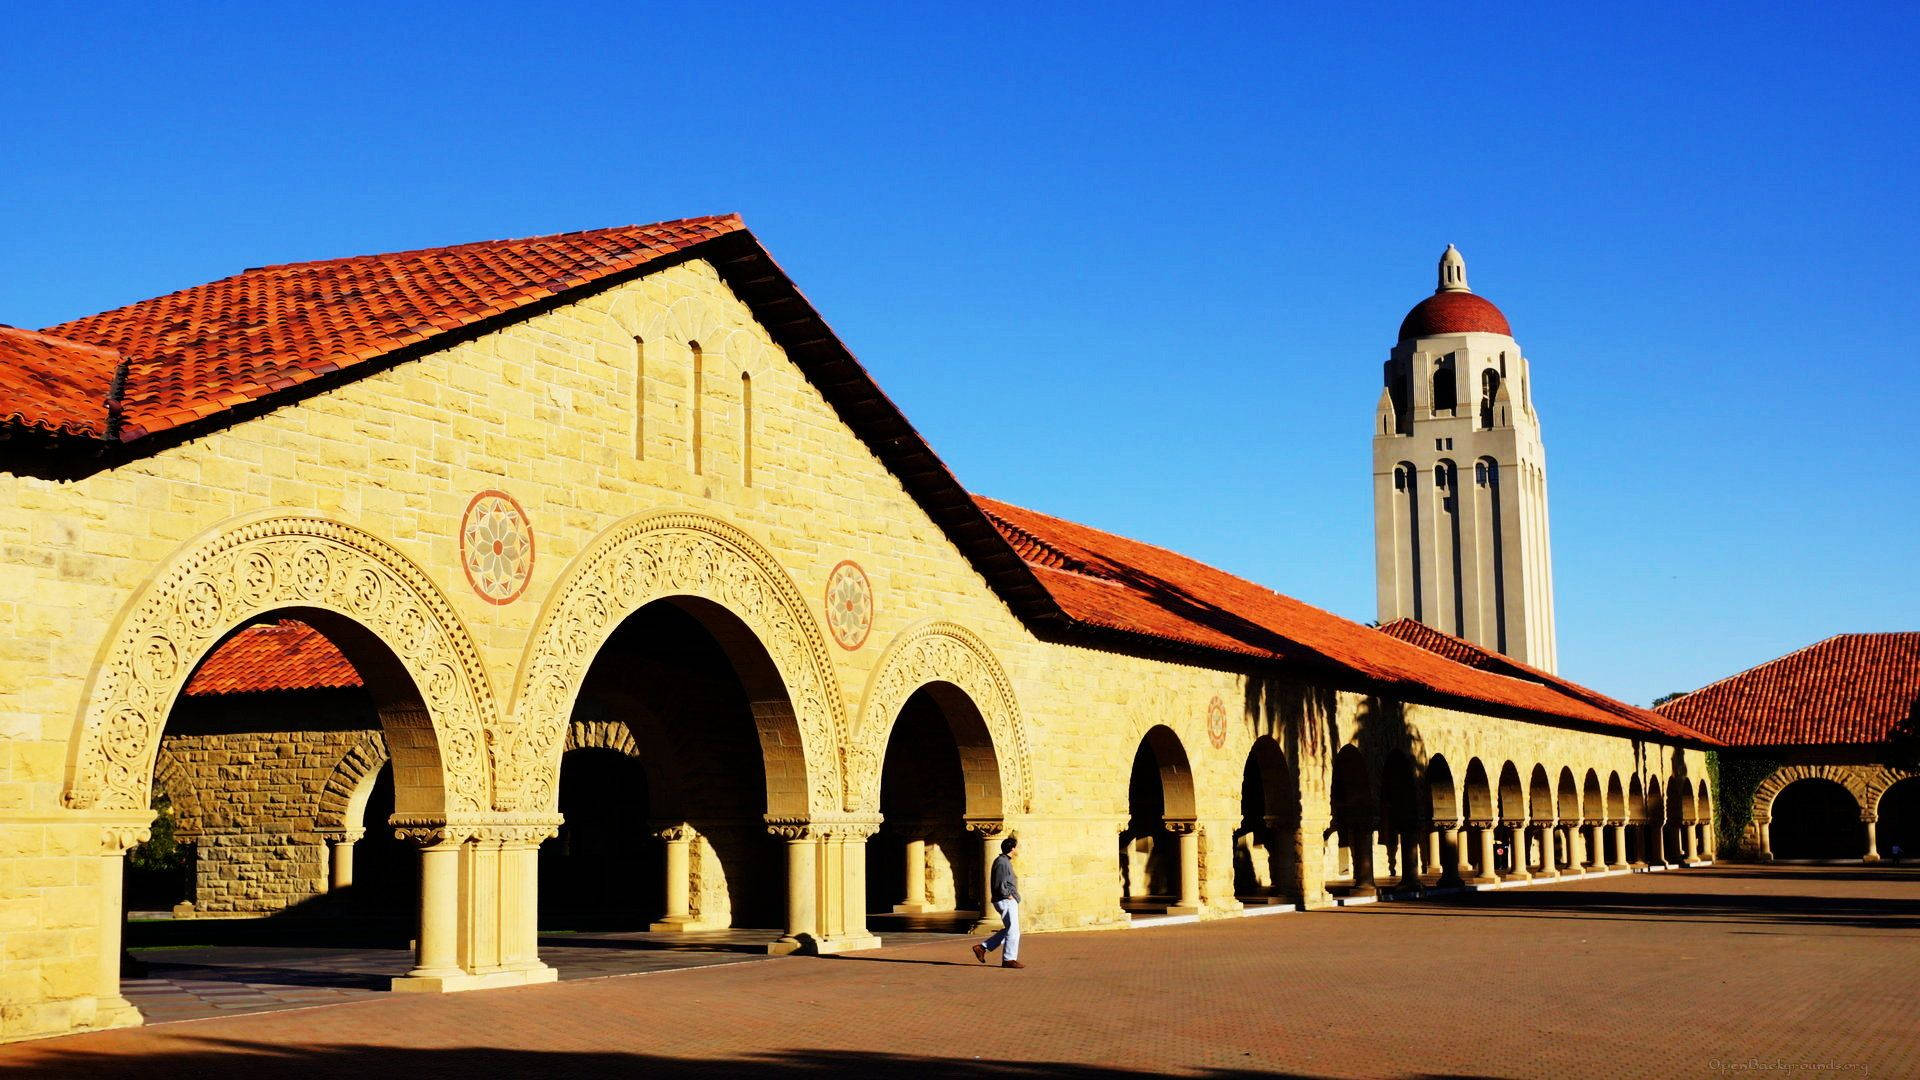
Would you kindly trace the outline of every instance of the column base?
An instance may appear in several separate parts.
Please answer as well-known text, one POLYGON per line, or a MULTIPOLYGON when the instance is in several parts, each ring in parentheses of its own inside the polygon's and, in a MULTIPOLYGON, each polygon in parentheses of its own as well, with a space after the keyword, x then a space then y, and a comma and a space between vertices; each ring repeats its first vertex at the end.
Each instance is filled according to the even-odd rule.
POLYGON ((1881 857, 1877 855, 1867 855, 1862 858, 1862 863, 1868 865, 1875 864, 1881 862, 1881 857))
POLYGON ((687 932, 708 929, 695 917, 690 916, 667 916, 648 925, 649 932, 687 932))
POLYGON ((1611 871, 1627 871, 1631 869, 1628 864, 1623 862, 1608 865, 1604 869, 1611 871))
POLYGON ((921 914, 935 909, 927 903, 902 903, 893 905, 892 912, 898 914, 921 914))
POLYGON ((447 993, 557 982, 558 971, 542 963, 536 963, 527 967, 499 970, 482 973, 459 972, 448 974, 407 975, 392 979, 390 989, 396 993, 447 993))
POLYGON ((1497 885, 1501 880, 1497 875, 1489 874, 1483 874, 1467 878, 1465 883, 1471 885, 1497 885))
POLYGON ((1200 913, 1202 907, 1195 905, 1191 906, 1185 905, 1173 905, 1166 909, 1165 914, 1169 916, 1194 916, 1200 913))
POLYGON ((1534 876, 1529 872, 1511 872, 1502 876, 1501 880, 1507 882, 1525 882, 1533 880, 1534 876))
POLYGON ((881 948, 882 940, 873 934, 849 934, 824 939, 809 935, 782 938, 770 943, 766 947, 767 955, 775 956, 798 955, 824 955, 881 948))
POLYGON ((121 995, 96 997, 95 1011, 92 1022, 86 1025, 84 1030, 102 1030, 114 1028, 141 1026, 146 1022, 139 1009, 121 995))

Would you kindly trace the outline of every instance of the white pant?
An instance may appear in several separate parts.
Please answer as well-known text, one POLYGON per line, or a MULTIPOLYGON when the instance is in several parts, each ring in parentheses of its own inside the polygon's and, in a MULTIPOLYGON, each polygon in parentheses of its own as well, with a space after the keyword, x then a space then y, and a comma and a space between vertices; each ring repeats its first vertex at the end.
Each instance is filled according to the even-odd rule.
POLYGON ((1018 956, 1020 936, 1018 915, 1019 905, 1017 901, 1011 898, 996 901, 995 905, 1003 922, 1003 928, 997 931, 987 939, 983 946, 990 951, 999 948, 1004 944, 1003 960, 1008 961, 1016 960, 1018 956))

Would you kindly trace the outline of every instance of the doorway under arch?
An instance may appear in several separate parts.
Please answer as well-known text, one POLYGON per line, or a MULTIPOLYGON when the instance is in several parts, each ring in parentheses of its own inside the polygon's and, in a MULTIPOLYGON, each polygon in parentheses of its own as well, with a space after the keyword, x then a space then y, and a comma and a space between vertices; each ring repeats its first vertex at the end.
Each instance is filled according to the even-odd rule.
POLYGON ((1776 860, 1858 860, 1865 853, 1865 837, 1860 806, 1851 792, 1837 782, 1819 777, 1804 777, 1785 786, 1775 798, 1769 813, 1771 848, 1776 860))
POLYGON ((1195 914, 1199 909, 1197 812, 1191 765, 1179 737, 1166 725, 1156 725, 1144 735, 1135 753, 1129 775, 1127 825, 1119 839, 1119 868, 1122 909, 1131 915, 1195 914))
POLYGON ((1241 795, 1241 820, 1234 839, 1234 886, 1236 898, 1244 905, 1266 905, 1300 899, 1292 893, 1297 876, 1298 853, 1295 849, 1299 820, 1299 803, 1283 751, 1271 736, 1262 735, 1251 746, 1243 768, 1241 795))
POLYGON ((982 711, 963 689, 947 681, 934 681, 917 688, 902 705, 889 730, 880 775, 881 828, 866 844, 866 896, 868 929, 964 931, 998 923, 986 877, 1001 839, 1002 805, 999 758, 982 711))

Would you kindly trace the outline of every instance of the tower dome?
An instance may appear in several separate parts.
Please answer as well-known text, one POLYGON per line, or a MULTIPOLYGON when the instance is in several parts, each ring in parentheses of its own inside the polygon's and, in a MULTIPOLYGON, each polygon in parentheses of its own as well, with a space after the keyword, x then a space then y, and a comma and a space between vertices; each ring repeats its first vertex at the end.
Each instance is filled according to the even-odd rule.
POLYGON ((1503 313, 1491 302, 1471 292, 1467 284, 1464 259, 1455 247, 1449 243, 1439 262, 1436 292, 1415 306, 1404 318, 1399 331, 1400 341, 1451 334, 1482 332, 1511 336, 1511 329, 1503 313))

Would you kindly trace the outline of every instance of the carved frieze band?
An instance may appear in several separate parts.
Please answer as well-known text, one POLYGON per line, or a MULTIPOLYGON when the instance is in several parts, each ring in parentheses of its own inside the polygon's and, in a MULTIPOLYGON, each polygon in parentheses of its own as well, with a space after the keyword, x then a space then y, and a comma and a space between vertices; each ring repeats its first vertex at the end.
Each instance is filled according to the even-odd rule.
POLYGON ((568 569, 533 636, 514 714, 503 729, 496 761, 498 789, 503 807, 543 808, 555 805, 558 763, 577 690, 600 647, 626 617, 651 601, 673 596, 698 596, 723 606, 750 628, 777 668, 793 707, 806 763, 811 807, 840 808, 842 789, 833 751, 844 729, 844 714, 821 629, 789 576, 769 554, 743 532, 719 520, 688 513, 662 513, 632 519, 605 533, 568 569))
POLYGON ((986 723, 999 772, 1004 809, 1020 812, 1030 812, 1032 795, 1028 736, 1008 676, 986 645, 976 634, 952 622, 927 622, 910 629, 889 645, 865 692, 858 729, 844 753, 847 778, 848 810, 878 806, 882 765, 892 724, 913 693, 932 682, 948 682, 967 695, 986 723))
POLYGON ((305 517, 276 517, 239 526, 175 559, 145 591, 116 631, 87 698, 65 801, 73 808, 146 809, 148 784, 167 714, 196 664, 227 632, 263 614, 290 607, 322 608, 351 618, 382 640, 401 662, 422 696, 438 740, 448 811, 454 813, 487 809, 490 789, 485 735, 497 712, 492 692, 469 635, 431 580, 406 557, 373 536, 337 522, 305 517))

